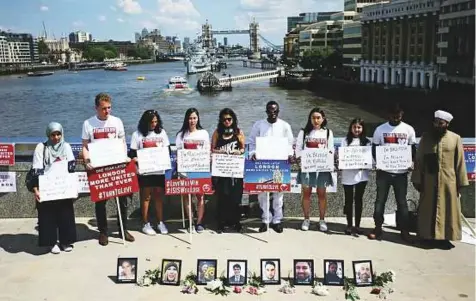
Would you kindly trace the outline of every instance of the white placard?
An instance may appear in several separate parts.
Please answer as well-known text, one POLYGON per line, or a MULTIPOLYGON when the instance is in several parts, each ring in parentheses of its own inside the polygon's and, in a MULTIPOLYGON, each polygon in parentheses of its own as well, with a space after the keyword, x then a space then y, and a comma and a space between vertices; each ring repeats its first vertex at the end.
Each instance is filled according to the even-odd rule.
POLYGON ((244 169, 245 159, 243 155, 235 155, 223 154, 213 153, 212 156, 212 176, 219 177, 223 177, 244 178, 244 169))
MULTIPOLYGON (((301 193, 301 184, 297 184, 297 177, 298 173, 292 171, 291 176, 291 189, 290 193, 301 193)), ((333 181, 333 185, 331 186, 326 187, 326 192, 329 193, 336 193, 337 191, 337 179, 338 181, 337 175, 338 177, 337 172, 331 172, 331 174, 333 181)), ((316 188, 312 188, 312 192, 316 192, 316 188)))
POLYGON ((3 193, 16 192, 16 172, 0 172, 0 193, 3 193))
POLYGON ((95 168, 106 166, 123 163, 127 161, 127 156, 125 147, 122 139, 100 139, 88 144, 88 148, 91 162, 92 166, 95 168))
POLYGON ((290 148, 289 142, 287 138, 279 137, 256 137, 256 158, 259 160, 288 160, 290 148))
POLYGON ((346 147, 338 147, 339 162, 339 166, 338 164, 340 170, 357 169, 372 169, 373 158, 372 157, 372 146, 348 146, 346 147))
POLYGON ((50 168, 46 171, 44 175, 39 176, 39 180, 40 202, 56 200, 77 198, 78 194, 78 178, 76 174, 68 172, 68 161, 60 161, 52 164, 50 168))
POLYGON ((210 172, 210 150, 196 149, 179 149, 177 152, 177 166, 178 172, 210 172))
POLYGON ((78 172, 74 173, 76 174, 78 181, 78 193, 90 193, 89 183, 88 181, 87 172, 78 172))
POLYGON ((376 146, 376 168, 382 170, 406 170, 412 166, 412 162, 411 145, 388 145, 384 146, 376 146))
POLYGON ((139 174, 144 174, 156 172, 159 173, 164 173, 165 170, 171 169, 170 153, 168 147, 153 147, 149 148, 145 148, 137 150, 138 163, 139 169, 139 174))
POLYGON ((310 149, 306 149, 301 152, 301 168, 302 172, 313 172, 334 171, 334 155, 326 148, 312 148, 310 149))

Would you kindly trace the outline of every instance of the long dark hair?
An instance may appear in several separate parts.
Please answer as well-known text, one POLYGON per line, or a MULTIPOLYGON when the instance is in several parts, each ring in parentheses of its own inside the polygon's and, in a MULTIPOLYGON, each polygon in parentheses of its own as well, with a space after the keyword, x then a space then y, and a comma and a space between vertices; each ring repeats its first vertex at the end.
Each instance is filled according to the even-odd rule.
POLYGON ((137 129, 145 138, 147 136, 150 130, 150 124, 154 117, 156 117, 158 122, 154 130, 155 133, 160 134, 163 128, 162 120, 160 116, 156 110, 148 110, 143 113, 143 114, 140 120, 139 121, 137 129))
POLYGON ((185 132, 189 130, 189 118, 192 113, 196 113, 197 117, 197 125, 196 127, 198 130, 203 129, 200 123, 200 116, 198 110, 195 108, 189 108, 185 113, 185 114, 182 127, 181 128, 177 133, 178 134, 176 135, 181 134, 181 138, 183 139, 185 132))
POLYGON ((326 128, 327 124, 327 119, 325 118, 325 114, 323 110, 317 107, 311 110, 308 116, 308 118, 306 126, 303 128, 302 129, 304 133, 304 137, 310 133, 314 128, 314 127, 311 120, 312 114, 317 112, 317 113, 321 114, 321 115, 323 118, 324 119, 321 125, 322 130, 323 129, 326 128))
POLYGON ((217 129, 218 134, 220 135, 224 134, 225 130, 225 126, 224 128, 222 117, 226 115, 230 115, 232 117, 233 121, 232 126, 233 130, 233 134, 237 135, 240 133, 240 129, 238 127, 238 121, 237 117, 235 113, 232 109, 228 108, 225 108, 220 111, 218 120, 217 129))
POLYGON ((352 132, 352 127, 354 124, 358 124, 362 126, 362 131, 358 138, 360 142, 360 146, 366 146, 370 141, 366 136, 366 132, 365 123, 363 119, 359 118, 354 118, 351 122, 349 126, 347 136, 346 134, 346 139, 347 145, 351 144, 354 138, 354 136, 352 132))

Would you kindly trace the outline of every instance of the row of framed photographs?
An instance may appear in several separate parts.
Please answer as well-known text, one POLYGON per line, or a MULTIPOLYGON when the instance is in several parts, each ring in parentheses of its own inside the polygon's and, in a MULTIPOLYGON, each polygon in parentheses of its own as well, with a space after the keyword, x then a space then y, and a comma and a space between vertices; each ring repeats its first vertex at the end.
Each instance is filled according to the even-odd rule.
MULTIPOLYGON (((315 267, 313 259, 293 259, 293 281, 294 285, 313 285, 315 277, 315 267)), ((344 283, 344 260, 324 259, 323 262, 324 276, 323 281, 324 285, 334 286, 342 286, 344 283)), ((269 259, 260 259, 260 272, 262 283, 268 285, 276 285, 281 283, 281 259, 271 258, 269 259)), ((230 259, 227 262, 227 271, 226 276, 229 285, 243 285, 247 283, 248 277, 248 260, 230 259)), ((117 283, 137 283, 138 258, 118 258, 117 265, 117 283)), ((182 260, 174 259, 163 259, 161 269, 161 284, 166 285, 180 285, 181 272, 182 268, 182 260)), ((363 260, 359 261, 352 261, 353 273, 356 286, 369 286, 373 285, 373 272, 371 260, 363 260)), ((197 285, 206 285, 209 281, 217 279, 217 269, 218 267, 216 259, 197 259, 197 285)))

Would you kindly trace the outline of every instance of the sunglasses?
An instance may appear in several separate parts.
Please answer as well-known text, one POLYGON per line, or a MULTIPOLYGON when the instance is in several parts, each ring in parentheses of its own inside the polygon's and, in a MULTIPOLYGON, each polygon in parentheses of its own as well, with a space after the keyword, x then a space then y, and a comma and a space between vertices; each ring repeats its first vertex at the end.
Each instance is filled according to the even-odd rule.
POLYGON ((234 119, 230 117, 231 118, 224 118, 223 117, 222 122, 228 121, 226 122, 230 122, 234 119))
POLYGON ((148 110, 147 113, 151 115, 153 115, 157 114, 157 111, 155 110, 148 110))

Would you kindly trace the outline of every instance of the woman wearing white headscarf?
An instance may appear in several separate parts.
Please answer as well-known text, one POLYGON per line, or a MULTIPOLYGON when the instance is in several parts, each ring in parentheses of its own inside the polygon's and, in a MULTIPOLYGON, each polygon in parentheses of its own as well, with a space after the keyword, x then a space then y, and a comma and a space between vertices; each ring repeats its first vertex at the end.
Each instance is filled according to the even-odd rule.
POLYGON ((47 141, 36 146, 33 158, 33 167, 36 177, 33 189, 38 210, 39 230, 39 246, 44 247, 51 247, 52 254, 59 254, 62 248, 65 252, 70 252, 73 248, 72 244, 76 241, 76 231, 74 209, 72 199, 67 199, 41 202, 38 181, 38 176, 44 174, 45 169, 48 169, 53 163, 61 161, 68 161, 67 168, 70 173, 74 172, 75 168, 75 159, 70 145, 64 141, 63 129, 60 123, 52 122, 47 127, 46 131, 47 141), (58 242, 58 234, 59 236, 59 245, 58 242))

